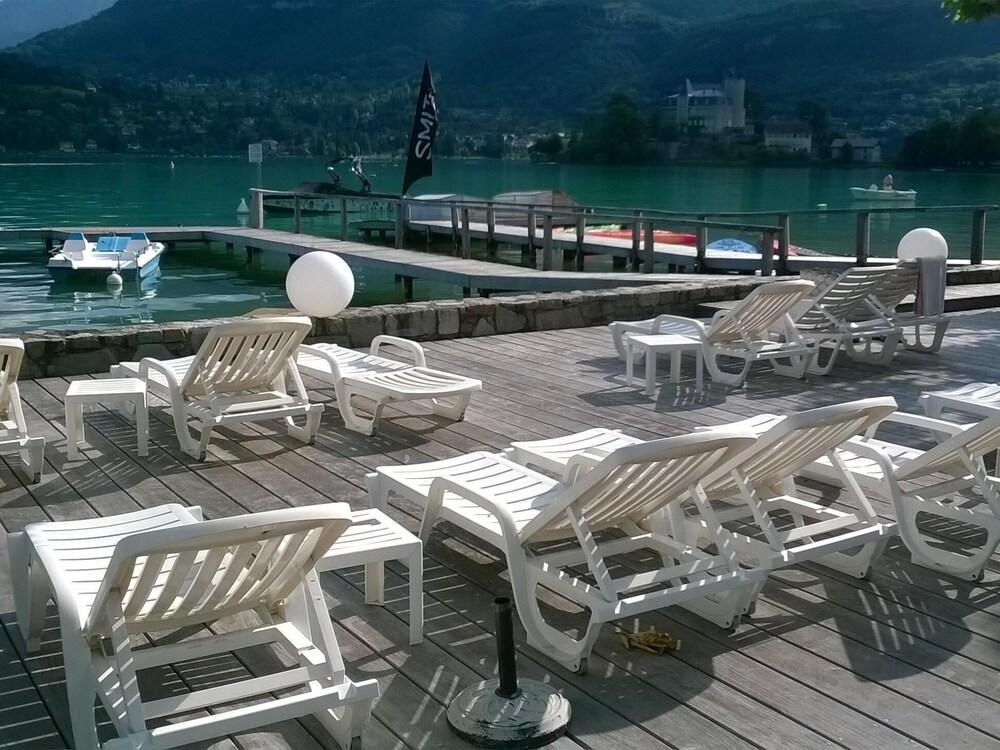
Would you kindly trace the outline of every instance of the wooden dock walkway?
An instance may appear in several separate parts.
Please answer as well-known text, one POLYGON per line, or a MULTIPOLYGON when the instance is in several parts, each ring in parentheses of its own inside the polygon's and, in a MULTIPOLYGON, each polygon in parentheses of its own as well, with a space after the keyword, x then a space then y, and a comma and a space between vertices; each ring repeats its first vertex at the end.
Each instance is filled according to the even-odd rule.
MULTIPOLYGON (((416 405, 387 409, 383 431, 372 439, 345 431, 331 408, 313 447, 287 439, 277 423, 224 429, 213 438, 208 461, 197 463, 179 453, 168 417, 154 407, 149 458, 137 458, 132 428, 115 413, 98 407, 86 414, 90 447, 80 461, 67 461, 62 400, 69 382, 58 378, 23 382, 22 392, 31 429, 47 438, 45 475, 39 485, 25 486, 4 463, 0 470, 0 745, 9 750, 66 749, 66 714, 58 633, 52 609, 41 654, 25 657, 14 621, 5 549, 5 535, 33 521, 95 517, 172 502, 202 505, 208 517, 336 500, 365 508, 364 474, 380 465, 442 458, 477 449, 500 450, 513 440, 549 437, 596 425, 617 427, 642 438, 670 435, 767 411, 787 412, 864 396, 892 394, 906 410, 916 410, 920 391, 997 378, 1000 310, 955 316, 941 355, 900 354, 889 368, 844 363, 827 378, 807 382, 778 378, 757 367, 745 389, 696 395, 689 379, 650 398, 626 384, 604 328, 539 332, 428 343, 428 363, 484 379, 463 423, 441 422, 416 405)), ((683 641, 680 651, 662 656, 625 650, 609 626, 603 629, 586 677, 569 674, 517 639, 521 674, 550 681, 574 703, 569 735, 551 747, 638 750, 789 750, 933 748, 988 750, 1000 748, 1000 559, 993 560, 982 583, 964 583, 913 565, 896 539, 867 582, 810 564, 774 573, 751 620, 729 633, 675 607, 641 619, 683 641)), ((461 688, 493 673, 492 598, 509 592, 502 556, 453 527, 439 525, 425 551, 426 642, 408 647, 405 570, 390 565, 385 608, 363 605, 361 570, 322 575, 350 674, 379 679, 383 692, 365 739, 368 750, 469 747, 449 734, 444 718, 445 705, 461 688)), ((319 750, 321 731, 309 722, 289 722, 188 750, 319 750)), ((183 684, 202 686, 269 665, 259 652, 245 651, 207 665, 192 662, 143 686, 166 695, 183 684)), ((545 608, 546 616, 567 625, 580 622, 576 610, 554 595, 545 608)), ((418 528, 418 509, 394 499, 390 514, 412 530, 418 528)), ((802 483, 799 489, 823 502, 835 502, 836 493, 818 484, 802 483)), ((331 399, 332 390, 311 383, 316 399, 331 399)))

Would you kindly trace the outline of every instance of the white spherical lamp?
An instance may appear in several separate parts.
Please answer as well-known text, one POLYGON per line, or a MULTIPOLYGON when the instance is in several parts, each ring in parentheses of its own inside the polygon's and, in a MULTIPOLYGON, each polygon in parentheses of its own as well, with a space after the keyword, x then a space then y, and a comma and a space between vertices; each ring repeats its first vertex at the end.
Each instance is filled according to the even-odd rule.
POLYGON ((293 306, 300 312, 311 317, 331 317, 337 315, 349 305, 355 290, 355 281, 353 273, 347 263, 335 254, 322 251, 313 251, 302 256, 293 263, 286 276, 286 293, 293 306))
POLYGON ((918 228, 910 231, 902 237, 897 248, 897 258, 905 260, 911 260, 921 258, 948 258, 948 244, 942 234, 936 230, 929 228, 918 228))

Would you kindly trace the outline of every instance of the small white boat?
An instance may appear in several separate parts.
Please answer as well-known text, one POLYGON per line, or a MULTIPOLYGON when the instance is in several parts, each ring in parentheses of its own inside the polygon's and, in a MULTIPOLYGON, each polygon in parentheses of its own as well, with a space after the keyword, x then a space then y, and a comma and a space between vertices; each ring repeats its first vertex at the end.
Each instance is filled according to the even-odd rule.
POLYGON ((145 278, 158 270, 160 257, 166 248, 162 243, 150 241, 144 232, 133 233, 129 236, 102 236, 95 242, 88 241, 83 233, 76 232, 69 234, 64 243, 48 262, 48 271, 55 281, 104 281, 111 273, 116 272, 126 281, 145 278))
POLYGON ((868 188, 856 187, 851 187, 850 190, 852 197, 857 200, 886 201, 912 201, 916 199, 917 193, 915 190, 900 190, 880 188, 874 184, 868 188))

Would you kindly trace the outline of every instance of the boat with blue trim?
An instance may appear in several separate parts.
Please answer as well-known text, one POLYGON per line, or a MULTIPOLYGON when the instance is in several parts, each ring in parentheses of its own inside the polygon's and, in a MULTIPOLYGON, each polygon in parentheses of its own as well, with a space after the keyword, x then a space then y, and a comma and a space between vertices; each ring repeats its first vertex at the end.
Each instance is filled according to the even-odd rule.
POLYGON ((82 232, 74 232, 69 234, 63 244, 50 259, 47 267, 52 278, 57 281, 105 281, 110 274, 117 272, 124 282, 144 278, 158 271, 160 258, 165 249, 163 243, 150 241, 145 232, 135 232, 128 236, 111 235, 99 237, 96 242, 90 242, 82 232))

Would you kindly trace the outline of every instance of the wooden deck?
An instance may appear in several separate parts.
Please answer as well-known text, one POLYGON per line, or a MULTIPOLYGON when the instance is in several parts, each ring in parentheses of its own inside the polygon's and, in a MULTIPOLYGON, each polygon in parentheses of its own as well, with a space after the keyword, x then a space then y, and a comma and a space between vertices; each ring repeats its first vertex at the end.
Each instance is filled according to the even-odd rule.
MULTIPOLYGON (((769 580, 752 620, 729 633, 676 608, 642 618, 683 641, 680 652, 662 657, 625 650, 609 626, 602 633, 586 676, 571 675, 519 641, 521 674, 549 680, 571 699, 574 713, 569 733, 554 748, 694 749, 931 748, 1000 748, 1000 559, 994 560, 982 584, 962 583, 912 565, 896 540, 866 583, 813 565, 779 571, 769 580)), ((382 464, 437 459, 475 449, 499 450, 515 439, 552 436, 594 425, 616 426, 645 439, 767 411, 788 411, 864 396, 890 394, 911 411, 921 390, 997 378, 1000 310, 956 316, 941 355, 901 354, 890 368, 843 365, 828 379, 800 383, 756 369, 747 389, 696 396, 690 382, 664 387, 655 400, 624 383, 605 328, 566 330, 428 343, 429 363, 483 378, 485 390, 474 398, 465 423, 451 424, 427 417, 419 406, 390 411, 381 435, 370 439, 344 431, 334 410, 326 414, 317 445, 302 448, 271 424, 227 430, 213 439, 209 461, 197 463, 180 455, 169 422, 154 408, 149 459, 136 457, 134 431, 116 414, 97 407, 86 420, 91 447, 80 462, 66 461, 62 398, 69 381, 49 379, 23 383, 22 393, 33 429, 49 439, 43 482, 26 488, 7 466, 0 465, 0 549, 7 533, 34 521, 100 516, 168 502, 200 503, 208 517, 335 500, 365 507, 364 473, 382 464)), ((445 706, 460 688, 493 672, 492 598, 509 592, 502 557, 452 527, 439 526, 426 550, 426 642, 407 647, 406 590, 402 568, 389 567, 385 608, 364 606, 359 569, 322 576, 351 674, 378 678, 384 691, 365 739, 367 748, 462 748, 444 723, 445 706)), ((24 750, 67 747, 59 641, 54 615, 41 654, 25 659, 14 621, 5 550, 0 553, 0 747, 24 750)), ((149 688, 161 693, 267 667, 261 654, 242 653, 208 664, 189 663, 158 675, 149 688)), ((321 746, 321 731, 309 722, 291 722, 216 742, 214 748, 313 750, 321 746)), ((570 604, 553 596, 545 614, 568 625, 580 621, 570 604)), ((411 530, 417 527, 417 509, 400 502, 390 512, 411 530)), ((819 485, 802 484, 803 492, 835 502, 835 493, 819 485)), ((316 388, 316 398, 330 398, 330 389, 316 388)))

